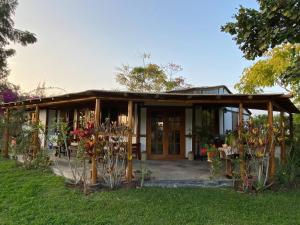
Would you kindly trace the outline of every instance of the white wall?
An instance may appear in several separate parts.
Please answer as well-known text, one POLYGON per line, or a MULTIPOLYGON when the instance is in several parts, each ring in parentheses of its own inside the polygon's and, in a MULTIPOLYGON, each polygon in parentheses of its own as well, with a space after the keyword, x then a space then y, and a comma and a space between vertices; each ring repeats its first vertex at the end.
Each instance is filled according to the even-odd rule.
POLYGON ((219 132, 222 136, 224 133, 224 111, 223 109, 225 108, 220 108, 219 111, 219 132))
MULTIPOLYGON (((193 120, 193 115, 192 108, 186 108, 185 111, 185 135, 187 135, 192 134, 193 120)), ((190 137, 185 137, 185 157, 187 157, 189 151, 192 151, 192 138, 190 137)))
POLYGON ((41 142, 41 146, 42 148, 45 147, 45 143, 46 139, 45 134, 45 130, 47 119, 47 110, 45 109, 43 109, 39 111, 39 117, 40 125, 42 125, 43 129, 43 131, 40 131, 39 136, 41 142))
POLYGON ((141 151, 146 151, 146 130, 147 112, 146 108, 141 108, 140 111, 141 109, 140 120, 141 118, 140 127, 140 135, 141 135, 140 139, 141 147, 141 151))
MULTIPOLYGON (((48 133, 47 132, 48 137, 46 138, 50 138, 53 134, 54 136, 54 127, 53 127, 56 122, 57 118, 56 117, 56 110, 50 110, 49 108, 48 113, 48 117, 47 121, 48 133)), ((49 140, 47 140, 46 146, 44 147, 48 147, 49 145, 49 140)))

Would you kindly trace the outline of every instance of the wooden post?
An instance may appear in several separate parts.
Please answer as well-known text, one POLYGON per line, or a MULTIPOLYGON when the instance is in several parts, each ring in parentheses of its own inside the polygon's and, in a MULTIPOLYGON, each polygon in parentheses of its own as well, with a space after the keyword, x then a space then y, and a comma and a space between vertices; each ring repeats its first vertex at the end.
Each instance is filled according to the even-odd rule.
POLYGON ((132 172, 133 168, 132 163, 132 128, 133 130, 132 117, 133 103, 132 101, 128 101, 128 126, 129 130, 128 135, 128 147, 127 154, 128 158, 127 169, 127 180, 129 183, 132 182, 132 172))
POLYGON ((290 138, 291 144, 294 138, 294 132, 293 119, 293 115, 291 112, 289 115, 289 124, 290 134, 290 138))
POLYGON ((245 177, 246 173, 246 169, 245 154, 244 149, 243 136, 243 114, 244 108, 243 110, 243 105, 241 102, 239 105, 239 125, 238 134, 239 142, 238 140, 239 145, 239 149, 240 167, 240 173, 242 180, 245 177))
POLYGON ((10 109, 6 108, 5 113, 5 119, 4 117, 5 123, 3 138, 4 140, 3 147, 3 156, 4 158, 8 158, 9 154, 8 156, 9 140, 9 110, 10 109))
POLYGON ((39 136, 39 131, 38 127, 39 123, 39 107, 40 106, 36 105, 35 110, 35 115, 33 123, 34 123, 35 127, 36 130, 35 130, 33 138, 33 158, 35 158, 37 153, 40 149, 39 136))
POLYGON ((96 152, 96 148, 98 141, 98 133, 100 125, 101 111, 101 103, 99 98, 96 98, 95 105, 95 124, 95 131, 96 129, 95 136, 95 142, 94 153, 92 159, 92 184, 96 184, 97 182, 97 165, 96 152))
POLYGON ((269 136, 269 146, 269 178, 272 182, 272 180, 275 174, 275 139, 273 129, 273 105, 271 101, 269 101, 268 104, 268 114, 269 136))
POLYGON ((280 136, 281 140, 280 145, 280 159, 282 160, 280 160, 282 164, 285 164, 286 162, 286 156, 285 139, 285 128, 284 113, 282 110, 280 113, 280 136))

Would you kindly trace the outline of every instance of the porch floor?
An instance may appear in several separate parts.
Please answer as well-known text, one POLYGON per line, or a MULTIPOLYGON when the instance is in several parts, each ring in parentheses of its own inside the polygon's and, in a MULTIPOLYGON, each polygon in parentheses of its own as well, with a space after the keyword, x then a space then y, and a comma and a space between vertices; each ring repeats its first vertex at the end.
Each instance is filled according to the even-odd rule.
POLYGON ((161 160, 147 160, 143 162, 138 160, 133 160, 133 167, 134 171, 141 170, 141 164, 144 163, 146 168, 151 171, 151 180, 210 180, 210 165, 205 161, 200 161, 178 160, 169 161, 161 160))
MULTIPOLYGON (((173 161, 157 160, 150 160, 142 161, 134 159, 133 162, 133 170, 135 178, 139 177, 138 176, 137 172, 143 170, 141 169, 146 167, 147 171, 151 171, 150 180, 145 180, 145 186, 175 187, 215 187, 230 186, 233 182, 222 176, 211 180, 210 167, 209 163, 205 161, 174 160, 173 161)), ((54 173, 58 175, 63 176, 69 179, 73 179, 73 176, 68 164, 67 158, 65 157, 57 158, 50 154, 50 157, 53 161, 52 169, 54 173)), ((87 173, 89 173, 92 164, 88 164, 87 173)), ((82 171, 82 168, 78 168, 79 171, 82 171)), ((97 168, 102 170, 101 166, 97 168)))

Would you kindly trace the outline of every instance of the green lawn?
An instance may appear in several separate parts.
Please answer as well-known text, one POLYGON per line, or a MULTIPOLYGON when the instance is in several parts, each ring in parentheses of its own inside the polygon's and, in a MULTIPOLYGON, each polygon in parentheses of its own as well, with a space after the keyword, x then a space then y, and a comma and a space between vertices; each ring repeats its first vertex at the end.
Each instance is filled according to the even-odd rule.
POLYGON ((30 171, 15 167, 14 162, 0 160, 0 224, 23 224, 44 224, 86 224, 193 224, 236 224, 300 224, 300 190, 288 192, 274 193, 267 193, 256 196, 237 193, 228 189, 181 188, 175 189, 147 188, 139 190, 121 190, 109 192, 96 193, 86 196, 79 192, 65 187, 63 179, 53 175, 36 171, 30 171))

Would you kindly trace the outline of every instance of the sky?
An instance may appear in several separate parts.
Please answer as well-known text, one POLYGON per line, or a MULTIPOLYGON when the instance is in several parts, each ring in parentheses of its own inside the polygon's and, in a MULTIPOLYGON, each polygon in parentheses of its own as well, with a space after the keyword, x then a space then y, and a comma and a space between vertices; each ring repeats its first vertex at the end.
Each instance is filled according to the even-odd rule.
POLYGON ((115 82, 115 76, 120 66, 127 63, 132 66, 141 65, 142 61, 141 56, 144 52, 151 54, 151 62, 163 65, 171 62, 182 65, 183 70, 179 75, 186 77, 186 82, 195 86, 226 85, 231 89, 241 76, 243 69, 253 63, 244 59, 242 53, 229 34, 220 31, 220 26, 231 20, 239 5, 256 8, 257 4, 255 0, 163 0, 50 0, 20 0, 14 19, 16 28, 30 31, 36 34, 38 42, 26 47, 13 44, 18 54, 8 60, 11 73, 9 80, 21 86, 23 90, 30 91, 37 87, 39 82, 45 82, 47 86, 64 88, 68 92, 73 92, 91 89, 123 89, 115 82))

